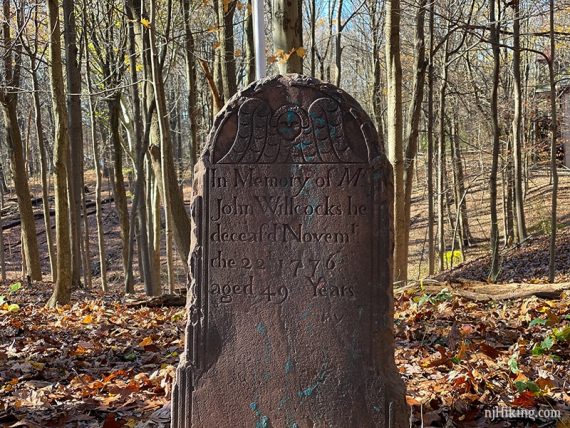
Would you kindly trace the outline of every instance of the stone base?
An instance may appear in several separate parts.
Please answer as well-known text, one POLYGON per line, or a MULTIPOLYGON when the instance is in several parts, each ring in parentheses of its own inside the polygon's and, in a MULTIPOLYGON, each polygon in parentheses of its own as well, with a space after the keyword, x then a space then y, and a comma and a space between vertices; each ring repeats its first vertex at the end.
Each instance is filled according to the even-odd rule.
POLYGON ((234 401, 219 402, 211 401, 198 390, 194 390, 191 383, 193 375, 191 366, 180 366, 177 370, 177 377, 172 394, 172 428, 206 428, 211 426, 233 428, 241 427, 262 428, 278 427, 297 428, 341 428, 352 427, 405 428, 409 426, 409 410, 405 403, 405 395, 401 378, 393 376, 388 380, 385 375, 370 375, 359 391, 332 384, 334 392, 327 391, 326 382, 334 383, 334 379, 313 379, 305 383, 306 388, 289 392, 281 391, 267 391, 269 397, 262 398, 257 401, 250 401, 244 396, 236 397, 234 401), (391 397, 392 401, 387 402, 384 397, 391 397))

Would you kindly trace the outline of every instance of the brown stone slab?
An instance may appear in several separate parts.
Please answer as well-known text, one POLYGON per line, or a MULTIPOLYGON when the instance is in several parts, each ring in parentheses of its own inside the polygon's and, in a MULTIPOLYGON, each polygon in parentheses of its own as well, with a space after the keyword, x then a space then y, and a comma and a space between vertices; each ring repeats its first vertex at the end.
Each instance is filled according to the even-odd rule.
POLYGON ((306 77, 293 75, 271 78, 253 84, 232 99, 216 119, 211 136, 195 172, 189 313, 185 352, 182 357, 173 394, 173 427, 403 427, 409 425, 403 387, 394 363, 393 312, 391 260, 392 243, 391 222, 392 196, 391 169, 379 146, 374 125, 353 98, 337 88, 306 77))

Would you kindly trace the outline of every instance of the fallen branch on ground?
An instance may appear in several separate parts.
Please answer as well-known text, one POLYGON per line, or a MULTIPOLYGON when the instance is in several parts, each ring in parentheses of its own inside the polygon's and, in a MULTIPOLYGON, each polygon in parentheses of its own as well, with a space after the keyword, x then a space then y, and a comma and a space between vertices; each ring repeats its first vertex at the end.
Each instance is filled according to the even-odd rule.
POLYGON ((557 299, 561 298, 563 292, 570 289, 570 282, 551 284, 512 283, 500 284, 493 284, 470 281, 461 281, 450 283, 433 280, 425 280, 420 282, 418 281, 399 287, 395 287, 394 292, 398 294, 411 291, 419 290, 429 294, 437 294, 443 289, 447 288, 451 294, 475 301, 499 301, 511 299, 521 299, 533 296, 546 299, 557 299))
POLYGON ((131 302, 128 302, 124 305, 130 308, 150 307, 179 306, 184 307, 186 304, 186 296, 177 294, 164 294, 160 296, 151 297, 131 302))

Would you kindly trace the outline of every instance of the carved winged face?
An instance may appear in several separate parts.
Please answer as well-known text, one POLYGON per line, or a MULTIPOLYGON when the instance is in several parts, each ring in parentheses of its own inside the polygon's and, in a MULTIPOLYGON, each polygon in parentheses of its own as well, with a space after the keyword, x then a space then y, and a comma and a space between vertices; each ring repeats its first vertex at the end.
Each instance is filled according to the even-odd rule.
POLYGON ((287 111, 282 113, 277 119, 277 131, 280 136, 286 141, 292 141, 302 132, 301 117, 292 109, 288 109, 287 111))
POLYGON ((238 114, 238 129, 233 143, 228 152, 219 162, 224 163, 322 163, 359 162, 363 161, 354 154, 345 138, 341 110, 334 100, 327 98, 319 98, 312 103, 307 111, 294 104, 285 104, 273 112, 265 101, 251 97, 240 106, 238 114))

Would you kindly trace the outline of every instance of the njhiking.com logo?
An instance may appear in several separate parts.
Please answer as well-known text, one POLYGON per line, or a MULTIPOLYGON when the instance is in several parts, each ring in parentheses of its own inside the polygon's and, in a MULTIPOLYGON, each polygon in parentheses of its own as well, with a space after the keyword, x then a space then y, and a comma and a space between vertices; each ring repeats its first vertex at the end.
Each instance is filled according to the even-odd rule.
POLYGON ((561 411, 554 409, 528 409, 522 408, 500 407, 494 407, 493 409, 484 409, 484 416, 490 420, 505 419, 528 419, 532 420, 559 419, 561 418, 561 411))

